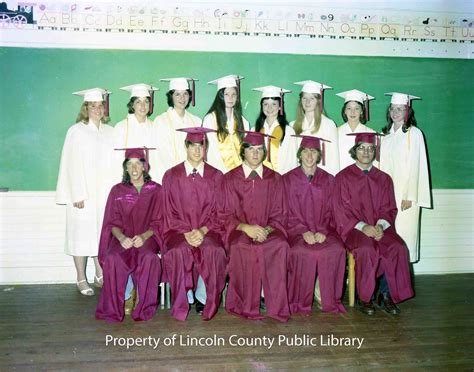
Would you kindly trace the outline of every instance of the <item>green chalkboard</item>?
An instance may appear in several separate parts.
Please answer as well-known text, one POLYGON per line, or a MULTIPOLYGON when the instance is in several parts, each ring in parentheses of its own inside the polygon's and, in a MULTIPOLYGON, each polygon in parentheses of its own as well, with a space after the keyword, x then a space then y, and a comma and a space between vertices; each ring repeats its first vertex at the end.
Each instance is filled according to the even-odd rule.
POLYGON ((105 87, 113 91, 111 98, 111 116, 113 125, 126 115, 127 92, 119 91, 119 87, 140 82, 153 83, 162 89, 157 95, 154 117, 167 108, 165 94, 168 85, 159 82, 160 77, 191 76, 199 79, 197 86, 197 106, 191 111, 202 117, 215 97, 215 86, 206 85, 208 81, 229 74, 239 74, 246 77, 242 82, 242 101, 246 118, 253 124, 258 112, 259 94, 250 90, 255 87, 272 84, 295 90, 286 98, 286 110, 289 121, 294 119, 299 88, 291 83, 297 81, 311 79, 323 82, 335 88, 325 94, 325 106, 330 117, 339 125, 342 121, 340 113, 342 102, 334 93, 355 88, 365 91, 377 98, 371 105, 371 121, 368 125, 379 131, 385 124, 385 110, 390 98, 383 96, 384 92, 399 91, 421 96, 424 100, 415 102, 414 106, 419 126, 425 134, 429 154, 433 188, 467 189, 474 188, 473 132, 474 116, 472 95, 474 78, 474 60, 440 59, 266 54, 100 50, 0 48, 0 143, 2 151, 0 158, 0 187, 7 187, 11 190, 55 190, 61 149, 67 129, 73 124, 81 104, 81 99, 70 94, 74 91, 97 86, 105 87))

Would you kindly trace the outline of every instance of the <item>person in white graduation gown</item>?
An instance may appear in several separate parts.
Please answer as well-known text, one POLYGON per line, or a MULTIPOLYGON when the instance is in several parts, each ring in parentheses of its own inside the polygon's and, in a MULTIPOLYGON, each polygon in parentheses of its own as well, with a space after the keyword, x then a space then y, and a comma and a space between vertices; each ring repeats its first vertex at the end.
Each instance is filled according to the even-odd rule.
POLYGON ((86 296, 94 296, 94 291, 89 285, 86 275, 87 258, 92 256, 95 266, 94 285, 101 288, 103 281, 103 274, 97 256, 103 218, 107 197, 113 182, 110 174, 113 145, 113 128, 105 123, 109 122, 108 111, 108 92, 101 87, 73 93, 85 97, 75 124, 68 129, 62 151, 55 198, 56 204, 66 204, 66 230, 65 253, 73 256, 77 277, 76 284, 80 293, 86 296))
MULTIPOLYGON (((342 107, 341 114, 345 123, 338 127, 338 139, 340 171, 350 165, 354 164, 354 160, 349 153, 354 144, 353 138, 346 134, 355 133, 374 133, 375 131, 364 124, 369 120, 369 111, 368 102, 375 97, 373 97, 361 91, 353 89, 349 91, 338 93, 337 96, 344 98, 344 104, 342 107)), ((374 161, 374 165, 378 167, 378 162, 374 161)))
POLYGON ((324 152, 328 155, 322 161, 319 167, 335 176, 339 170, 339 157, 337 127, 334 122, 325 115, 324 110, 324 91, 332 87, 312 80, 305 80, 307 81, 296 82, 295 85, 302 85, 297 111, 296 120, 289 124, 294 130, 297 135, 304 135, 315 136, 327 139, 330 142, 324 143, 325 148, 324 152))
POLYGON ((155 118, 154 123, 157 133, 158 148, 157 149, 157 155, 161 163, 166 170, 186 160, 186 149, 184 145, 186 133, 176 130, 180 129, 194 127, 201 127, 202 119, 192 114, 187 110, 190 105, 195 106, 195 96, 194 81, 198 79, 186 78, 172 78, 168 79, 160 79, 160 81, 169 81, 169 88, 166 94, 169 109, 155 118), (190 80, 192 84, 192 90, 189 86, 190 80))
POLYGON ((256 121, 255 130, 272 137, 266 137, 266 148, 269 149, 267 157, 263 164, 273 170, 283 175, 287 172, 298 166, 296 154, 298 150, 298 140, 294 137, 295 131, 289 126, 284 108, 284 94, 290 92, 289 90, 274 86, 264 86, 266 87, 254 88, 253 90, 262 92, 260 103, 260 112, 256 121))
POLYGON ((229 75, 207 83, 217 85, 217 93, 211 106, 203 120, 203 127, 216 130, 216 133, 209 133, 208 137, 209 145, 207 156, 207 162, 224 173, 240 165, 242 162, 240 155, 240 148, 244 134, 242 133, 249 130, 249 124, 242 114, 240 95, 240 81, 243 77, 235 75, 229 75))
MULTIPOLYGON (((154 149, 158 147, 158 142, 155 125, 149 118, 153 112, 154 108, 154 93, 158 88, 145 84, 140 83, 120 88, 121 89, 130 92, 130 98, 127 104, 128 114, 126 118, 115 125, 114 130, 114 144, 115 148, 134 148, 145 147, 154 149)), ((156 150, 150 153, 150 175, 155 182, 161 183, 162 178, 166 170, 160 162, 156 150)), ((121 179, 120 166, 123 160, 121 152, 115 152, 115 164, 114 168, 117 173, 115 178, 117 183, 121 179)))
POLYGON ((415 115, 411 105, 411 100, 420 98, 402 93, 386 93, 392 96, 390 105, 387 110, 387 126, 382 129, 386 135, 382 140, 381 148, 380 169, 389 174, 393 179, 398 212, 395 222, 397 231, 407 245, 410 252, 410 262, 416 262, 420 260, 419 239, 419 224, 420 208, 431 208, 431 197, 428 165, 424 137, 422 131, 417 128, 415 115))

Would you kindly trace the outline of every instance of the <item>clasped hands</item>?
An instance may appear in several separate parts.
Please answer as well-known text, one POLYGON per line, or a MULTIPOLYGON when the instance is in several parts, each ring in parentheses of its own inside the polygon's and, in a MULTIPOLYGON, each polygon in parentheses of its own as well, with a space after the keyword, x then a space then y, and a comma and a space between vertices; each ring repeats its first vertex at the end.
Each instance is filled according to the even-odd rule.
POLYGON ((254 225, 242 224, 241 228, 239 229, 242 231, 255 242, 259 242, 260 243, 264 242, 273 231, 273 228, 269 226, 263 227, 262 227, 258 225, 254 225))
POLYGON ((146 239, 144 238, 142 234, 138 235, 133 236, 135 237, 130 238, 124 235, 123 236, 120 240, 120 242, 121 246, 125 249, 129 249, 133 247, 135 248, 139 248, 143 246, 146 239))
POLYGON ((377 241, 381 240, 384 234, 383 227, 379 224, 374 226, 370 225, 366 225, 362 228, 362 232, 367 236, 371 238, 373 238, 377 241))
POLYGON ((326 235, 323 234, 318 232, 316 233, 310 232, 312 231, 308 231, 304 233, 303 234, 303 238, 306 243, 312 245, 317 243, 321 244, 322 242, 323 244, 326 239, 326 235))
POLYGON ((188 244, 195 248, 199 247, 202 243, 207 232, 208 231, 206 227, 203 227, 199 229, 194 229, 188 232, 184 233, 184 236, 188 244))

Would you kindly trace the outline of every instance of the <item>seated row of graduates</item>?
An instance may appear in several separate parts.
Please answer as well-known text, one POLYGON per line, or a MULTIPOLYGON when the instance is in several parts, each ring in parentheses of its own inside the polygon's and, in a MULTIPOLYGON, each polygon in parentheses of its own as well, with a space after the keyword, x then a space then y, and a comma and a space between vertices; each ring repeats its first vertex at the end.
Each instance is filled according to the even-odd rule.
POLYGON ((356 162, 334 177, 317 166, 323 155, 320 137, 304 136, 296 155, 301 165, 282 176, 262 164, 268 155, 263 134, 259 132, 246 132, 239 150, 243 163, 224 174, 204 161, 207 150, 206 128, 185 128, 187 160, 169 169, 164 175, 162 187, 150 179, 147 150, 140 148, 126 149, 123 165, 123 182, 113 186, 107 201, 99 249, 99 259, 104 272, 104 282, 96 312, 96 318, 112 322, 123 321, 127 282, 130 275, 137 293, 137 299, 131 315, 134 320, 149 320, 154 316, 158 303, 158 286, 161 281, 170 283, 172 300, 171 316, 179 320, 186 320, 195 293, 197 301, 204 304, 202 319, 210 320, 217 313, 227 275, 229 279, 225 308, 229 313, 251 319, 261 319, 260 302, 264 296, 267 316, 285 322, 293 314, 311 312, 315 279, 319 276, 322 310, 326 312, 346 312, 341 302, 345 264, 345 248, 353 252, 356 262, 356 285, 364 312, 370 316, 377 277, 382 277, 380 298, 382 303, 398 303, 413 296, 408 265, 408 250, 402 239, 395 233, 394 222, 397 211, 392 180, 387 174, 372 166, 377 151, 374 133, 357 133, 351 155, 356 162))

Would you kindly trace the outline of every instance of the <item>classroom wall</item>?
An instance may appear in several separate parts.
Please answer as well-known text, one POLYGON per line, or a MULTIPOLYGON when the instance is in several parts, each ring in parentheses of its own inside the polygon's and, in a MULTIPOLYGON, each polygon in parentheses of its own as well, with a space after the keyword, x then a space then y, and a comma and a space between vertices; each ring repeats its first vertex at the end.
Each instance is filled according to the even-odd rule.
POLYGON ((294 120, 299 88, 293 82, 313 78, 335 88, 325 94, 325 106, 328 114, 337 124, 341 124, 340 110, 343 102, 334 93, 354 88, 365 91, 377 99, 370 104, 371 114, 370 127, 379 130, 385 125, 385 111, 390 98, 384 96, 384 92, 399 91, 421 96, 423 100, 413 102, 419 127, 425 134, 431 168, 433 189, 473 189, 474 161, 472 157, 474 112, 472 108, 472 88, 474 80, 474 64, 472 60, 415 58, 334 56, 275 54, 121 50, 93 50, 16 48, 0 47, 0 72, 3 80, 0 86, 0 143, 2 148, 0 186, 19 191, 46 191, 55 189, 61 149, 67 129, 74 123, 81 104, 81 98, 71 95, 73 91, 99 86, 112 90, 111 101, 112 126, 126 115, 127 93, 119 90, 121 86, 142 82, 158 85, 161 91, 156 94, 157 100, 153 117, 166 109, 165 93, 168 85, 159 82, 160 77, 191 76, 197 78, 197 106, 190 110, 201 117, 205 114, 215 96, 215 87, 205 83, 221 76, 233 73, 246 76, 242 83, 242 102, 245 116, 252 124, 258 115, 260 95, 251 88, 272 84, 294 90, 286 99, 287 119, 294 120))
MULTIPOLYGON (((11 284, 27 284, 75 282, 76 276, 72 258, 64 254, 65 226, 65 206, 54 205, 54 192, 29 192, 18 192, 0 193, 0 285, 11 284)), ((474 190, 434 190, 433 195, 437 203, 435 209, 422 211, 420 262, 414 265, 416 275, 474 272, 474 252, 472 248, 474 217, 473 211, 474 197, 474 190)), ((89 259, 88 278, 92 281, 94 273, 94 264, 89 259)))

